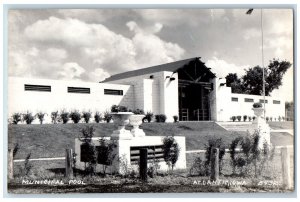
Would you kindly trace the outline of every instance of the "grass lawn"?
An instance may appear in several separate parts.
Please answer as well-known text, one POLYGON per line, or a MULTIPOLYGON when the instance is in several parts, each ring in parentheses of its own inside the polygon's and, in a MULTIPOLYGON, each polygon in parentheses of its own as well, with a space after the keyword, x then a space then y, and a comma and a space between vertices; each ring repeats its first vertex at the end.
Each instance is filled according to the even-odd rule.
MULTIPOLYGON (((88 125, 94 126, 95 130, 95 137, 108 136, 117 128, 111 123, 99 123, 101 124, 92 123, 88 124, 82 123, 76 124, 70 123, 68 124, 54 124, 32 125, 8 125, 8 142, 9 148, 12 148, 14 144, 18 143, 20 147, 19 151, 15 157, 16 159, 25 158, 27 154, 31 152, 31 158, 52 157, 63 157, 65 153, 66 148, 74 148, 74 139, 81 136, 81 129, 88 125)), ((208 139, 214 137, 223 139, 225 145, 229 145, 234 138, 246 134, 245 132, 236 133, 227 131, 216 124, 212 122, 180 122, 178 123, 143 123, 141 128, 143 128, 147 136, 153 136, 157 135, 162 136, 178 135, 186 137, 186 150, 193 150, 204 149, 208 139)), ((271 136, 271 141, 273 145, 293 145, 293 137, 285 133, 273 133, 271 136)))
POLYGON ((186 171, 173 171, 175 172, 170 174, 164 173, 159 173, 153 178, 148 177, 148 182, 145 184, 139 180, 137 175, 125 177, 114 175, 108 175, 105 177, 99 174, 91 177, 77 173, 74 179, 83 182, 85 185, 80 185, 69 184, 69 180, 64 177, 64 161, 48 161, 47 163, 39 161, 30 162, 33 166, 28 176, 25 180, 27 179, 32 181, 36 180, 55 179, 63 182, 63 185, 31 185, 21 184, 24 178, 18 173, 22 172, 23 163, 15 163, 14 167, 15 173, 15 179, 8 184, 8 189, 10 193, 29 193, 33 194, 48 193, 147 193, 161 193, 204 192, 279 192, 288 192, 291 190, 283 190, 281 187, 281 164, 277 163, 280 161, 280 155, 277 153, 274 158, 266 168, 266 172, 261 176, 257 178, 251 177, 252 176, 241 177, 237 175, 232 175, 232 168, 230 162, 230 158, 228 154, 224 156, 222 173, 220 176, 220 180, 227 181, 232 183, 237 182, 245 182, 243 186, 225 185, 225 184, 217 186, 199 184, 199 182, 208 181, 210 177, 204 176, 190 175, 189 171, 192 165, 193 160, 198 156, 204 157, 202 153, 195 153, 191 154, 187 154, 187 167, 186 171), (260 182, 269 182, 269 185, 261 185, 260 182))
MULTIPOLYGON (((162 173, 154 178, 149 178, 148 184, 143 184, 135 177, 128 177, 112 176, 104 177, 100 176, 92 177, 88 177, 78 174, 76 179, 84 181, 86 185, 69 185, 68 180, 64 178, 64 174, 65 164, 64 160, 42 161, 31 161, 32 168, 28 177, 31 180, 47 179, 64 180, 64 185, 55 186, 47 185, 22 185, 22 171, 24 171, 24 162, 15 162, 14 167, 15 179, 8 184, 8 190, 12 193, 115 193, 124 192, 128 193, 147 192, 177 192, 266 192, 285 192, 290 190, 282 190, 280 186, 258 186, 259 179, 251 177, 246 177, 232 176, 232 170, 229 154, 224 156, 223 173, 220 177, 221 180, 238 181, 247 181, 245 186, 204 186, 193 183, 209 179, 208 177, 194 176, 188 174, 195 158, 201 156, 204 161, 204 153, 191 153, 186 155, 187 161, 187 171, 175 172, 171 175, 167 175, 162 173)), ((12 148, 15 143, 19 143, 20 149, 15 158, 20 159, 25 158, 28 153, 32 153, 31 158, 50 157, 64 157, 65 148, 74 148, 74 139, 81 135, 80 130, 87 125, 92 125, 96 129, 95 136, 109 136, 116 127, 112 124, 103 123, 97 124, 93 123, 89 124, 73 124, 68 124, 18 125, 8 125, 8 135, 9 147, 12 148)), ((225 130, 212 122, 182 122, 178 123, 145 123, 141 125, 147 136, 162 135, 160 136, 175 135, 181 135, 186 137, 186 144, 187 150, 191 150, 204 149, 209 138, 213 137, 222 138, 225 144, 229 144, 236 136, 246 135, 246 133, 233 133, 225 130)), ((269 171, 263 176, 263 180, 268 180, 277 182, 281 181, 280 155, 277 154, 269 167, 269 171)), ((273 145, 293 145, 293 137, 286 133, 275 133, 270 135, 273 145)), ((293 160, 291 165, 293 168, 293 160)))

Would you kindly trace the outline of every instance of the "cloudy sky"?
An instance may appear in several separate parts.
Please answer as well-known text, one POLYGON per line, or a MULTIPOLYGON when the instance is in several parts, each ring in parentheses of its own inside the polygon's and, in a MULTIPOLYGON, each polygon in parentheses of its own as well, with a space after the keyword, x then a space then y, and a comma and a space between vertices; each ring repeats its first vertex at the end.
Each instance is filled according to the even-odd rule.
MULTIPOLYGON (((245 14, 247 10, 242 9, 146 9, 44 9, 42 10, 10 10, 8 18, 8 71, 10 76, 56 79, 65 80, 77 80, 97 82, 111 75, 122 72, 198 56, 219 77, 224 77, 230 72, 235 72, 242 76, 244 69, 261 64, 261 45, 260 10, 256 10, 250 15, 245 14)), ((282 9, 264 9, 263 16, 265 62, 266 66, 273 57, 293 62, 293 15, 292 10, 282 9)), ((273 95, 280 95, 289 100, 293 100, 293 69, 291 68, 284 77, 282 87, 278 90, 274 91, 273 95)))

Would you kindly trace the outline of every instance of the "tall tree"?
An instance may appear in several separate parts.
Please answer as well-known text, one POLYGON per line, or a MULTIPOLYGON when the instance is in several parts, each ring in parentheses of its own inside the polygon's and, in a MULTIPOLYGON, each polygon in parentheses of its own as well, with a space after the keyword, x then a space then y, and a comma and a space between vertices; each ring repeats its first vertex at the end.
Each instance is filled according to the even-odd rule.
MULTIPOLYGON (((263 87, 262 82, 263 74, 263 70, 260 66, 256 66, 245 71, 245 75, 240 79, 236 76, 235 78, 234 74, 230 73, 225 77, 228 82, 227 86, 232 86, 232 93, 242 93, 256 95, 263 95, 263 87), (228 76, 228 81, 227 79, 228 76)), ((278 59, 274 59, 270 61, 270 63, 265 69, 265 96, 269 96, 272 91, 279 88, 282 84, 282 79, 287 70, 291 67, 291 63, 287 61, 279 61, 278 59)))
POLYGON ((227 87, 231 87, 232 88, 232 92, 235 93, 243 93, 244 90, 242 85, 241 84, 241 80, 237 75, 236 73, 230 73, 225 77, 226 79, 226 83, 227 87))

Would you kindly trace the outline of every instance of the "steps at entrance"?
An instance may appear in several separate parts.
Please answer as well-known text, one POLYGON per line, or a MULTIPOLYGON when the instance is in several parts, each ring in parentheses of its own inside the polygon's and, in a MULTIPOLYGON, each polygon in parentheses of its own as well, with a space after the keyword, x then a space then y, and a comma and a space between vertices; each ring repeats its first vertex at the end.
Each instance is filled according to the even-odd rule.
POLYGON ((216 122, 217 124, 226 130, 229 131, 246 132, 248 129, 249 131, 250 125, 251 127, 252 122, 216 122))

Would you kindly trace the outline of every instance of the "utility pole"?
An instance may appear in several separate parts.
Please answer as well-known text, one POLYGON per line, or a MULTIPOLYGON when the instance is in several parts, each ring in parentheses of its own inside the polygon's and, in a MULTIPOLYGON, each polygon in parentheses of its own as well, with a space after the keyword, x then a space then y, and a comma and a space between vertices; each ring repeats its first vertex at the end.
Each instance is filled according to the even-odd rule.
MULTIPOLYGON (((261 7, 260 12, 260 16, 261 32, 261 39, 262 53, 261 51, 262 59, 262 63, 263 79, 262 77, 263 85, 263 115, 265 121, 265 110, 266 112, 265 107, 265 73, 264 56, 264 48, 263 43, 264 45, 263 27, 263 10, 261 7)), ((246 12, 246 14, 251 15, 254 9, 252 8, 250 9, 246 12)))
POLYGON ((264 119, 265 121, 265 110, 266 112, 265 107, 265 73, 264 58, 264 48, 263 43, 264 45, 263 40, 264 42, 263 31, 263 11, 261 8, 261 14, 260 12, 261 16, 261 36, 262 52, 262 61, 263 77, 263 106, 264 112, 263 110, 264 119))

